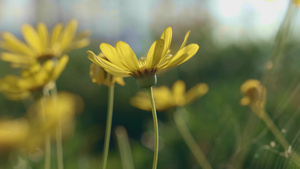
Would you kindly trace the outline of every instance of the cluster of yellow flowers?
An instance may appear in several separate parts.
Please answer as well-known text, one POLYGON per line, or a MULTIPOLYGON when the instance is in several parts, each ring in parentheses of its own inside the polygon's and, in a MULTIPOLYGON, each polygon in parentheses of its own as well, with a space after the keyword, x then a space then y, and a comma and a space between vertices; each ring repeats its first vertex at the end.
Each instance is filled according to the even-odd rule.
POLYGON ((74 114, 82 109, 83 103, 79 96, 65 92, 56 93, 56 87, 55 82, 59 77, 65 68, 69 58, 66 53, 74 49, 78 49, 87 46, 89 43, 90 32, 88 31, 77 33, 78 22, 72 18, 65 26, 62 23, 56 24, 50 33, 47 27, 44 23, 38 23, 36 29, 28 24, 22 25, 22 34, 25 42, 23 42, 7 31, 2 33, 2 40, 0 40, 0 48, 4 50, 0 55, 1 60, 9 62, 12 68, 22 69, 20 75, 7 75, 0 80, 0 92, 4 94, 7 99, 14 100, 21 100, 33 98, 35 102, 33 102, 25 116, 17 119, 3 118, 0 121, 0 145, 1 153, 7 153, 20 148, 32 151, 37 148, 42 148, 47 134, 54 138, 58 124, 64 123, 62 130, 63 136, 71 132, 74 125, 74 114), (55 90, 54 94, 50 96, 50 90, 55 90))

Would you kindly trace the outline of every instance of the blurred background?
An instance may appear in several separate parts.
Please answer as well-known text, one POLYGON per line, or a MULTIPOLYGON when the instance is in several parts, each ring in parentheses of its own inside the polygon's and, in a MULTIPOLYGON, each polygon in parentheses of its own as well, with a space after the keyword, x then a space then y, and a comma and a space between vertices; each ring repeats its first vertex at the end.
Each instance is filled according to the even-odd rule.
MULTIPOLYGON (((240 88, 244 81, 252 78, 261 80, 268 75, 265 65, 274 51, 274 45, 278 31, 283 22, 289 6, 289 0, 276 0, 272 1, 258 0, 150 0, 139 1, 135 0, 72 0, 20 0, 14 1, 0 0, 0 31, 8 31, 23 40, 20 29, 25 22, 34 25, 40 22, 45 22, 50 30, 58 22, 66 23, 71 19, 77 19, 79 23, 79 30, 91 30, 92 34, 90 38, 91 42, 89 46, 69 53, 70 58, 69 63, 57 82, 58 91, 68 91, 81 96, 85 104, 83 111, 76 115, 76 124, 74 132, 64 139, 64 160, 66 169, 92 169, 100 167, 102 157, 107 106, 107 87, 92 83, 89 73, 89 69, 91 62, 87 57, 86 50, 91 50, 95 53, 100 52, 99 44, 105 42, 113 45, 120 40, 127 42, 135 52, 138 57, 146 55, 150 46, 160 35, 166 27, 171 26, 173 30, 172 51, 177 51, 180 46, 187 31, 192 30, 187 44, 196 42, 200 47, 198 53, 190 60, 175 68, 159 73, 157 86, 164 85, 170 87, 177 80, 184 80, 188 90, 199 83, 207 83, 210 89, 207 94, 185 107, 187 111, 185 118, 186 123, 195 139, 214 168, 289 168, 290 163, 284 154, 284 150, 280 145, 270 146, 271 141, 277 141, 261 120, 253 113, 249 107, 242 107, 239 103, 242 96, 240 88)), ((290 32, 282 44, 282 57, 276 69, 271 70, 272 78, 272 83, 266 84, 267 90, 267 111, 279 129, 285 129, 284 134, 295 150, 299 149, 299 89, 300 59, 299 31, 300 16, 295 12, 289 19, 293 21, 290 28, 282 31, 290 32)), ((126 86, 116 85, 111 146, 108 162, 108 168, 122 168, 120 157, 114 130, 118 126, 124 126, 127 130, 132 151, 135 168, 151 168, 153 151, 147 142, 151 142, 153 129, 151 112, 140 110, 130 105, 129 100, 140 90, 134 78, 125 78, 126 86)), ((170 169, 201 168, 186 145, 174 124, 173 111, 164 111, 158 113, 161 141, 158 168, 170 169)), ((0 94, 0 116, 15 118, 25 116, 26 108, 22 102, 10 101, 0 94)), ((8 63, 0 61, 0 78, 10 73, 17 73, 19 70, 11 69, 8 63)), ((43 164, 37 161, 32 163, 33 168, 42 168, 43 164)))

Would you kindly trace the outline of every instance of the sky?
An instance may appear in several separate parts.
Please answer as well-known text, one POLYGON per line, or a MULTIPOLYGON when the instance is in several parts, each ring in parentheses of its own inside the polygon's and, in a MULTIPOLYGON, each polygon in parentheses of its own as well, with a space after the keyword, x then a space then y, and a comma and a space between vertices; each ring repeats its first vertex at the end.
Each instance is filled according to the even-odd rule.
MULTIPOLYGON (((158 16, 153 13, 163 4, 169 4, 165 9, 165 15, 183 12, 188 9, 201 11, 206 9, 218 23, 217 27, 213 31, 214 37, 220 44, 237 41, 244 36, 255 39, 270 40, 274 37, 283 18, 288 6, 288 0, 275 0, 271 1, 261 0, 201 0, 145 0, 141 1, 135 0, 75 0, 71 1, 63 0, 18 0, 14 1, 8 0, 0 0, 0 31, 10 31, 20 36, 20 28, 23 23, 30 23, 35 24, 40 20, 51 26, 59 21, 66 21, 72 18, 78 19, 80 24, 80 29, 91 29, 95 37, 101 37, 110 38, 115 41, 120 38, 130 44, 135 44, 135 47, 142 50, 141 42, 146 41, 151 37, 150 26, 152 22, 158 16)), ((296 19, 296 28, 299 24, 299 14, 296 19)), ((163 15, 161 19, 167 19, 163 15)))

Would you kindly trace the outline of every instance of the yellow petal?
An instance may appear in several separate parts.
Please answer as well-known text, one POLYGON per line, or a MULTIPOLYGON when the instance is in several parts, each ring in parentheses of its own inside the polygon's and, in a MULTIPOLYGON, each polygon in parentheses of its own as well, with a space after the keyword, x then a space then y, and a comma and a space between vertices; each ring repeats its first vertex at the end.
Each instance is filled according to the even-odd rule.
POLYGON ((120 56, 114 47, 106 43, 101 43, 99 47, 100 47, 100 49, 103 53, 104 55, 111 63, 116 65, 122 69, 127 70, 127 71, 131 70, 129 66, 124 64, 124 62, 127 63, 123 60, 126 59, 120 56))
POLYGON ((162 34, 160 38, 161 39, 163 39, 165 44, 164 47, 162 54, 162 55, 166 55, 170 47, 172 39, 172 29, 171 27, 167 27, 162 34))
POLYGON ((63 55, 58 61, 58 62, 55 66, 51 77, 50 78, 51 80, 56 81, 61 74, 65 68, 68 62, 69 58, 67 55, 63 55))
POLYGON ((148 52, 146 60, 146 67, 148 71, 152 70, 160 61, 162 58, 162 54, 164 47, 164 40, 160 39, 159 39, 155 41, 151 46, 148 52))
POLYGON ((92 78, 92 82, 95 83, 96 83, 100 85, 104 83, 103 82, 105 78, 105 74, 104 69, 94 63, 93 62, 90 66, 90 77, 92 78))
POLYGON ((58 43, 58 41, 60 38, 63 26, 63 24, 59 23, 60 24, 56 24, 52 31, 51 38, 51 46, 56 45, 54 44, 58 43))
POLYGON ((85 47, 89 45, 90 41, 89 39, 81 39, 83 40, 75 41, 70 42, 70 45, 66 47, 65 51, 63 52, 68 52, 75 49, 79 49, 85 47))
POLYGON ((138 61, 135 54, 132 50, 128 44, 122 41, 118 41, 115 48, 119 56, 123 58, 126 64, 123 64, 127 67, 132 71, 134 71, 139 70, 139 66, 138 61))
POLYGON ((127 71, 125 71, 125 70, 118 67, 119 66, 114 65, 108 61, 99 57, 96 55, 91 51, 87 51, 88 55, 89 54, 88 58, 93 62, 103 68, 109 73, 115 76, 124 77, 128 77, 131 72, 127 71))
POLYGON ((249 105, 250 103, 250 98, 248 96, 244 96, 240 101, 240 105, 245 106, 249 105))
POLYGON ((37 26, 38 34, 40 39, 41 45, 43 49, 44 52, 47 47, 48 43, 48 38, 49 40, 48 35, 48 30, 45 24, 43 23, 39 23, 37 26))
POLYGON ((168 68, 176 66, 181 64, 188 60, 195 55, 199 48, 200 47, 196 44, 191 44, 179 50, 175 55, 165 67, 161 67, 164 68, 168 68))
POLYGON ((73 19, 71 20, 70 20, 68 24, 66 26, 61 36, 60 45, 62 51, 64 51, 68 46, 73 39, 76 31, 77 29, 78 24, 77 20, 73 19))
POLYGON ((175 105, 180 106, 184 105, 185 103, 185 98, 184 94, 185 94, 186 87, 184 82, 180 80, 179 80, 175 82, 172 88, 174 103, 175 101, 175 105))
POLYGON ((24 38, 29 45, 39 53, 37 54, 41 54, 42 50, 42 48, 40 38, 38 34, 32 26, 28 24, 24 24, 26 25, 23 25, 22 29, 22 33, 24 38))
POLYGON ((32 56, 33 54, 32 50, 25 44, 22 42, 12 34, 8 32, 4 32, 2 35, 4 42, 0 42, 0 47, 4 49, 12 52, 19 53, 32 56))
POLYGON ((29 65, 35 62, 35 60, 31 57, 26 56, 28 55, 15 54, 6 52, 2 52, 4 53, 1 53, 1 59, 4 61, 11 62, 15 64, 17 64, 21 66, 22 65, 29 65))
POLYGON ((208 85, 204 83, 199 83, 201 84, 198 84, 189 90, 188 91, 185 96, 185 104, 189 104, 195 100, 196 99, 203 96, 204 95, 208 92, 209 88, 209 86, 208 85))
POLYGON ((188 31, 185 36, 184 40, 179 50, 183 48, 183 46, 184 48, 186 44, 190 33, 190 31, 188 31))

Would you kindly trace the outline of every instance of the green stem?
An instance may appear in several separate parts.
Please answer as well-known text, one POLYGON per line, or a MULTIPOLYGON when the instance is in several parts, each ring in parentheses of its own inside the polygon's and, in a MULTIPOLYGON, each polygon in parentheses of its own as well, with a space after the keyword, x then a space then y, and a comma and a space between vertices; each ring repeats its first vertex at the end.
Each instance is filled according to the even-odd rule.
MULTIPOLYGON (((51 148, 50 135, 48 132, 45 137, 45 169, 50 169, 51 167, 51 148)), ((46 121, 47 119, 46 120, 45 108, 46 100, 43 100, 42 105, 43 120, 46 121)), ((43 97, 47 98, 48 99, 50 98, 50 94, 48 89, 46 88, 44 88, 43 91, 43 97)))
POLYGON ((300 167, 300 157, 294 150, 293 151, 291 146, 282 134, 274 123, 273 121, 268 114, 264 109, 261 109, 261 119, 265 122, 268 127, 280 144, 285 150, 287 156, 290 156, 292 161, 299 167, 300 167))
POLYGON ((156 111, 154 99, 153 94, 152 87, 148 87, 150 88, 147 88, 147 91, 150 99, 152 110, 153 121, 154 125, 155 139, 155 144, 154 153, 153 164, 152 169, 156 169, 157 167, 158 156, 159 144, 159 136, 158 123, 156 111))
MULTIPOLYGON (((58 169, 64 169, 63 162, 63 152, 62 135, 62 127, 61 114, 59 114, 59 121, 58 126, 56 132, 56 139, 57 155, 58 169)), ((53 92, 51 92, 53 99, 54 97, 55 104, 57 107, 57 92, 56 83, 54 82, 52 82, 53 84, 51 91, 53 92)))
POLYGON ((109 87, 108 102, 108 108, 107 113, 106 126, 105 137, 104 148, 103 161, 103 165, 102 169, 106 169, 108 156, 109 148, 111 134, 112 118, 113 114, 113 110, 114 92, 114 87, 113 85, 109 87))
POLYGON ((183 117, 182 117, 181 113, 185 112, 184 109, 180 109, 176 111, 174 115, 175 122, 178 129, 184 140, 191 151, 199 164, 203 169, 213 169, 205 156, 205 155, 194 139, 187 126, 186 125, 186 124, 183 117))
POLYGON ((120 152, 122 164, 123 169, 134 169, 134 165, 131 151, 130 146, 130 145, 127 132, 125 128, 122 126, 120 126, 116 128, 115 131, 120 152))

